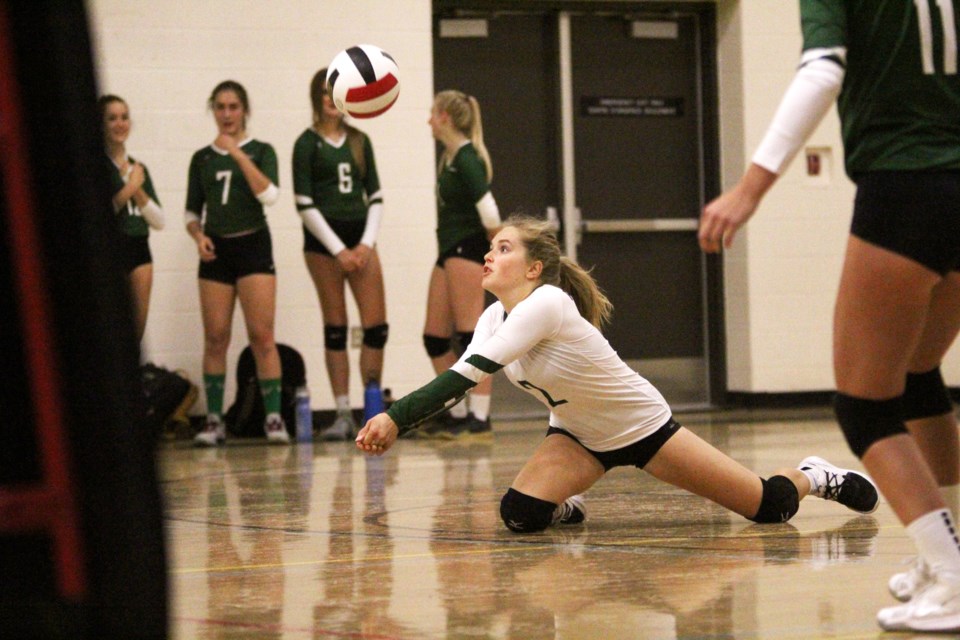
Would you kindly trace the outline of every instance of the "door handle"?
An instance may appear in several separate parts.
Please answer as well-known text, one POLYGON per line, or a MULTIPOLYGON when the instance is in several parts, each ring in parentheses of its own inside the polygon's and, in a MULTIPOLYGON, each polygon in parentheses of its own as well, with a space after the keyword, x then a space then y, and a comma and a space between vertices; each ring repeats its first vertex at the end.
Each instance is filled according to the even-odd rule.
POLYGON ((662 218, 660 219, 633 219, 583 220, 581 223, 582 231, 590 233, 654 232, 675 231, 697 231, 699 224, 699 218, 662 218))

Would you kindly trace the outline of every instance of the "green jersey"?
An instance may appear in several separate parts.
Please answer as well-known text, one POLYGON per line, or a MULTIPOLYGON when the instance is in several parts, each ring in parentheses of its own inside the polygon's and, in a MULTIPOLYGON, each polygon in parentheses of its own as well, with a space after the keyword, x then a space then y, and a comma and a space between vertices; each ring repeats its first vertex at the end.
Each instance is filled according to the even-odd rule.
POLYGON ((957 19, 960 15, 960 0, 800 0, 804 52, 819 49, 846 49, 846 72, 838 102, 848 174, 852 176, 865 171, 892 170, 959 169, 960 165, 960 78, 957 74, 957 19))
MULTIPOLYGON (((117 213, 121 231, 128 236, 144 237, 149 235, 149 226, 144 219, 140 208, 132 197, 117 213)), ((111 184, 111 193, 115 194, 124 188, 126 182, 120 173, 120 169, 109 157, 105 156, 109 169, 111 184)), ((142 188, 149 197, 159 205, 160 201, 156 194, 147 166, 140 164, 144 172, 144 180, 142 188)), ((132 164, 137 161, 128 156, 128 163, 132 164)))
POLYGON ((346 135, 338 146, 311 129, 307 129, 296 140, 293 152, 293 178, 296 204, 298 211, 315 207, 328 219, 356 221, 366 219, 369 205, 381 201, 380 185, 371 142, 362 132, 364 171, 357 164, 346 135))
POLYGON ((468 142, 459 149, 450 163, 443 166, 439 173, 437 185, 438 222, 437 232, 440 253, 450 249, 463 239, 474 234, 486 232, 479 215, 476 204, 490 189, 487 177, 486 165, 480 157, 473 144, 468 142))
MULTIPOLYGON (((250 188, 238 164, 227 152, 210 145, 196 152, 192 157, 189 169, 186 205, 186 210, 202 217, 205 234, 229 235, 266 227, 266 219, 262 205, 250 188)), ((272 183, 278 186, 278 163, 275 151, 270 144, 250 138, 240 144, 241 148, 272 183)))

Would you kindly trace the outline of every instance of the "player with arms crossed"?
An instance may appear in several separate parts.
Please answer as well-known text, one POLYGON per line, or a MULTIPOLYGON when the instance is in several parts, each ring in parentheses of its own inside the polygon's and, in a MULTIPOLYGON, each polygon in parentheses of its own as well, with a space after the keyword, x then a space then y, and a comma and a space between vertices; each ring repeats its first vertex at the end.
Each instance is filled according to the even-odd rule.
POLYGON ((919 549, 919 559, 912 571, 892 577, 889 590, 907 604, 881 609, 877 621, 885 630, 960 631, 960 546, 953 517, 937 485, 950 486, 955 496, 958 479, 958 435, 952 405, 938 367, 960 328, 960 128, 960 78, 957 74, 957 34, 958 0, 800 0, 804 45, 800 67, 747 171, 738 184, 705 207, 699 233, 701 248, 712 253, 731 245, 736 231, 751 217, 763 197, 837 97, 848 173, 858 187, 834 316, 835 413, 851 450, 859 457, 919 549))
POLYGON ((296 205, 304 227, 304 257, 319 298, 324 324, 325 361, 336 404, 336 419, 320 436, 325 440, 350 440, 356 436, 357 426, 351 411, 349 395, 349 363, 347 353, 347 312, 344 285, 348 283, 358 306, 363 330, 360 370, 364 385, 380 384, 384 349, 388 336, 384 287, 381 263, 375 247, 383 210, 379 179, 372 146, 368 136, 344 122, 344 117, 335 107, 326 82, 327 68, 322 68, 314 75, 310 87, 314 126, 305 130, 295 142, 293 154, 293 177, 296 205))
POLYGON ((275 203, 279 195, 277 156, 272 146, 247 136, 246 125, 250 108, 246 90, 237 82, 229 80, 216 85, 208 100, 218 129, 216 140, 193 154, 189 169, 185 216, 187 231, 196 243, 200 261, 198 276, 204 332, 203 375, 207 404, 207 417, 204 428, 194 437, 199 446, 214 446, 225 441, 225 432, 222 413, 227 353, 235 302, 239 299, 255 361, 266 413, 264 430, 269 442, 288 443, 289 435, 281 416, 281 363, 274 336, 276 281, 271 239, 263 206, 275 203))
POLYGON ((558 241, 546 222, 520 217, 508 219, 485 256, 482 285, 499 299, 484 311, 468 349, 453 367, 367 422, 355 441, 361 450, 379 456, 393 445, 398 435, 502 368, 509 380, 543 402, 550 410, 548 433, 501 500, 500 514, 510 531, 536 533, 555 523, 578 523, 586 517, 582 495, 610 469, 619 466, 635 466, 662 480, 706 498, 756 522, 784 522, 797 513, 800 499, 810 494, 836 501, 860 513, 871 513, 878 505, 878 493, 867 477, 812 456, 802 461, 799 469, 784 469, 764 480, 674 421, 669 406, 657 389, 623 362, 598 330, 611 314, 611 305, 588 273, 560 254, 558 241))

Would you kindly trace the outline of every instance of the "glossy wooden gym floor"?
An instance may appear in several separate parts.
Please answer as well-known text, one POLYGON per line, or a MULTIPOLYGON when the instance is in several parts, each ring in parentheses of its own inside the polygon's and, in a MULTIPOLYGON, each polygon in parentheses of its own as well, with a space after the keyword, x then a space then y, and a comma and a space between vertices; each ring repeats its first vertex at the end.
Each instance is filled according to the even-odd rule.
MULTIPOLYGON (((903 637, 881 633, 874 620, 877 609, 895 603, 886 592, 886 580, 912 552, 912 545, 885 502, 874 515, 860 516, 837 504, 809 497, 789 524, 756 525, 702 499, 659 482, 636 469, 614 469, 588 493, 588 522, 524 536, 509 533, 498 518, 499 498, 544 433, 544 421, 494 422, 495 435, 452 442, 401 441, 383 458, 366 458, 346 442, 281 447, 235 441, 217 450, 194 449, 183 441, 162 445, 160 459, 168 527, 172 629, 174 638, 338 638, 377 639, 512 638, 516 639, 845 638, 903 637)), ((842 466, 858 466, 828 413, 822 410, 760 415, 747 413, 677 414, 682 423, 763 476, 814 453, 842 466)))

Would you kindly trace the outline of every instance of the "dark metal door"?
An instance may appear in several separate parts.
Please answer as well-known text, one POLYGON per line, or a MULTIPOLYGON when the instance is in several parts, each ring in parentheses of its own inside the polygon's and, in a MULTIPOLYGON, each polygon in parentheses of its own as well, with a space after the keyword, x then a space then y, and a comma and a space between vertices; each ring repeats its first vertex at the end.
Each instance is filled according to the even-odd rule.
POLYGON ((483 111, 484 136, 494 161, 493 191, 504 215, 516 211, 557 217, 567 253, 589 268, 616 307, 614 319, 605 334, 620 355, 661 389, 674 407, 709 406, 711 399, 709 344, 712 327, 708 312, 707 282, 710 269, 696 242, 696 226, 708 182, 705 157, 714 155, 705 132, 702 15, 696 12, 644 13, 639 5, 630 13, 511 12, 467 19, 438 19, 435 40, 435 89, 456 88, 476 95, 483 111))

